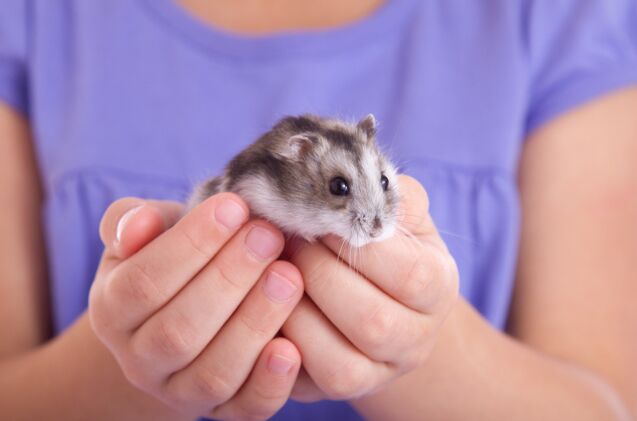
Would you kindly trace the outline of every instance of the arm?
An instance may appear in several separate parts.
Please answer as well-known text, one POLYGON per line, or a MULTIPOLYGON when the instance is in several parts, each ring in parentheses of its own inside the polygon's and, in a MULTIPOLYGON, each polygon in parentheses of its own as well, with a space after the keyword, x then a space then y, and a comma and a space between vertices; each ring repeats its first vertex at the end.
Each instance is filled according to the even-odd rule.
POLYGON ((585 420, 627 419, 637 416, 637 308, 633 302, 637 292, 635 261, 637 246, 637 119, 637 90, 633 89, 614 94, 586 105, 560 118, 538 131, 526 142, 521 167, 520 181, 524 219, 522 229, 519 270, 510 323, 512 338, 494 330, 465 301, 460 301, 443 327, 437 345, 426 364, 378 393, 354 402, 354 406, 370 419, 572 419, 585 420))
POLYGON ((2 326, 0 333, 0 358, 25 351, 44 341, 49 334, 46 280, 39 211, 41 203, 41 195, 35 162, 31 148, 29 132, 26 122, 8 108, 0 105, 0 204, 0 233, 0 297, 0 319, 2 326))

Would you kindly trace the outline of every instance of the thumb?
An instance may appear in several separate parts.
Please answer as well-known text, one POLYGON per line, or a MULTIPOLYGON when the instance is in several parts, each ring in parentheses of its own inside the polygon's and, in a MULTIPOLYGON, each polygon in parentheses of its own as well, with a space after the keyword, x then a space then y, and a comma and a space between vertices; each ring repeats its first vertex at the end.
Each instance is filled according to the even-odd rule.
POLYGON ((129 257, 170 227, 181 218, 184 206, 180 202, 147 200, 132 197, 120 199, 112 203, 105 212, 100 223, 100 237, 105 247, 104 258, 120 261, 129 257))
POLYGON ((430 234, 435 231, 429 212, 429 198, 423 186, 415 179, 409 176, 403 175, 399 175, 399 181, 400 203, 398 213, 398 222, 416 236, 420 236, 430 234))

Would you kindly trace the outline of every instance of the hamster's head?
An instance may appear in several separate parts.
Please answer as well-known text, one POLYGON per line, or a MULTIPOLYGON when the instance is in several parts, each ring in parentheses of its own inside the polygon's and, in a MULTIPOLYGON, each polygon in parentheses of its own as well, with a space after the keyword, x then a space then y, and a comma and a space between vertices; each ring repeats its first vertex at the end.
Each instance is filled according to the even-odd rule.
POLYGON ((297 174, 296 179, 287 176, 285 185, 279 186, 304 226, 296 228, 306 237, 316 237, 331 233, 341 237, 354 247, 360 247, 375 241, 381 241, 393 235, 396 227, 397 209, 399 200, 397 170, 376 144, 376 122, 371 114, 358 122, 350 124, 337 120, 329 120, 312 116, 290 117, 286 138, 279 151, 295 169, 289 174, 297 174))

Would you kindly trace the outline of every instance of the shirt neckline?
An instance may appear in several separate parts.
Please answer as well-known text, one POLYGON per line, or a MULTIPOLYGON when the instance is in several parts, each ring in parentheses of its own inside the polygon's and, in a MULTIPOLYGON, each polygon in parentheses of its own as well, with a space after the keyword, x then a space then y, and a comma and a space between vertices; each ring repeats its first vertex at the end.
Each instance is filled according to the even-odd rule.
POLYGON ((369 15, 341 26, 325 29, 280 32, 266 35, 247 35, 226 31, 199 20, 173 0, 141 0, 144 5, 159 22, 159 24, 177 33, 185 40, 212 53, 238 58, 278 58, 327 54, 364 47, 398 32, 397 29, 409 18, 411 7, 419 0, 387 0, 369 15))

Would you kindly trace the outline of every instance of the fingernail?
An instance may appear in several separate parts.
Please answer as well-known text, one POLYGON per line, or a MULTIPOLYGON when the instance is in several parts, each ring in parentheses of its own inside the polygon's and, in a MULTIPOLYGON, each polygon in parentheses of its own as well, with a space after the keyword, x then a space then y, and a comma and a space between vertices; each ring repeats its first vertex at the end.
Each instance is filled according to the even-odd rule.
POLYGON ((116 228, 116 232, 115 245, 121 242, 121 238, 126 225, 131 218, 145 205, 143 204, 135 207, 126 212, 120 219, 118 223, 116 228))
POLYGON ((270 272, 266 279, 263 287, 266 294, 270 299, 276 302, 286 302, 294 295, 297 290, 297 287, 287 279, 281 275, 275 272, 270 272))
POLYGON ((246 238, 246 244, 249 249, 260 258, 265 259, 273 257, 274 253, 279 249, 280 245, 278 237, 270 231, 258 226, 256 226, 251 229, 246 238))
POLYGON ((267 366, 270 372, 277 375, 285 375, 289 373, 294 366, 295 362, 283 356, 277 354, 273 354, 268 361, 267 366))
POLYGON ((239 227, 248 217, 246 210, 234 201, 229 199, 227 199, 219 204, 215 210, 215 219, 228 229, 233 230, 239 227))

